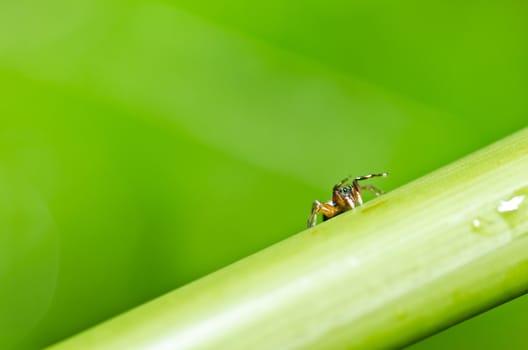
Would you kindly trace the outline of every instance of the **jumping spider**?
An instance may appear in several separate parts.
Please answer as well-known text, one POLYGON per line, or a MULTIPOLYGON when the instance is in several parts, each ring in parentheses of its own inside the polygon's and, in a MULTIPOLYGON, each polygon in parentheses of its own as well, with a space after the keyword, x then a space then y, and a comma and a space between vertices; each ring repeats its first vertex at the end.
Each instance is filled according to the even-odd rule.
POLYGON ((341 181, 333 187, 333 192, 332 199, 324 203, 315 200, 312 206, 311 214, 308 219, 308 228, 315 226, 317 221, 317 215, 322 212, 324 221, 356 207, 363 204, 361 193, 362 190, 367 190, 372 192, 377 196, 381 195, 384 192, 370 185, 364 186, 359 186, 359 181, 366 180, 375 177, 386 177, 389 173, 381 173, 379 174, 371 174, 354 178, 349 186, 345 184, 351 179, 351 175, 341 181))

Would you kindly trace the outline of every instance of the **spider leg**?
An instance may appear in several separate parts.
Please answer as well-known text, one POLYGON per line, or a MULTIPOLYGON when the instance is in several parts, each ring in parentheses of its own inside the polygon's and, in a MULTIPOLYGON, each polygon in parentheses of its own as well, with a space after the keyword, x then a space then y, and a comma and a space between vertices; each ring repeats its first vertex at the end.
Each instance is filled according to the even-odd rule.
POLYGON ((319 213, 322 213, 325 217, 330 218, 338 214, 339 210, 334 206, 332 202, 321 203, 317 199, 313 202, 311 214, 308 219, 307 226, 309 228, 315 226, 317 222, 317 217, 319 213))
POLYGON ((375 187, 370 185, 365 185, 367 186, 360 186, 361 190, 365 190, 369 191, 373 193, 377 196, 378 196, 384 193, 383 191, 375 187))
POLYGON ((361 188, 356 181, 353 182, 352 193, 353 198, 354 196, 354 200, 359 206, 363 205, 363 201, 361 193, 361 188))
MULTIPOLYGON (((384 172, 386 173, 369 174, 364 176, 355 177, 353 181, 354 182, 366 180, 375 177, 384 177, 388 176, 388 173, 384 172)), ((353 178, 350 174, 349 176, 345 178, 338 183, 334 186, 334 190, 335 190, 341 187, 345 184, 351 179, 353 178)))
POLYGON ((374 187, 369 185, 365 186, 361 186, 359 185, 359 181, 366 180, 375 177, 384 177, 388 176, 388 173, 384 172, 386 173, 370 174, 364 176, 356 177, 353 181, 353 195, 355 199, 355 201, 361 205, 363 204, 363 202, 361 194, 361 190, 367 190, 371 191, 377 195, 375 196, 377 196, 383 193, 383 192, 378 189, 374 187))
POLYGON ((345 178, 335 185, 334 184, 333 190, 335 191, 339 189, 340 188, 352 178, 352 176, 349 176, 345 178))
POLYGON ((364 176, 356 177, 354 180, 355 182, 369 179, 375 177, 384 177, 388 176, 388 173, 384 172, 386 173, 370 174, 364 176))
POLYGON ((315 226, 317 220, 317 216, 318 214, 321 210, 321 203, 317 200, 316 199, 313 203, 311 213, 308 219, 307 226, 309 228, 315 226))

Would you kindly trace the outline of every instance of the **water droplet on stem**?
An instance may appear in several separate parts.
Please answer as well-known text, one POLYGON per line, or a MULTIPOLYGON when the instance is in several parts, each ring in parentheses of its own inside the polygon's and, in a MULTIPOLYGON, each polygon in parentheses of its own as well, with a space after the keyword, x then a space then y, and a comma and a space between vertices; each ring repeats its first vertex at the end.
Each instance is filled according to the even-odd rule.
POLYGON ((519 196, 515 196, 508 200, 501 200, 499 203, 497 207, 497 211, 500 213, 510 212, 518 210, 525 198, 525 195, 517 195, 519 196))

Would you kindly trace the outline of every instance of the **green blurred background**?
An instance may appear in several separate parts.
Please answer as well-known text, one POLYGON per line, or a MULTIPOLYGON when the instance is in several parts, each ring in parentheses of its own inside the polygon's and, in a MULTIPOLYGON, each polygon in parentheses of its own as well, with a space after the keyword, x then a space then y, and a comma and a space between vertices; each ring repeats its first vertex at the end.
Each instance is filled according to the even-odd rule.
MULTIPOLYGON (((528 4, 523 1, 445 1, 434 3, 419 1, 267 1, 259 3, 240 1, 131 1, 1 0, 0 7, 0 349, 33 349, 55 342, 303 230, 313 199, 327 200, 332 184, 346 175, 390 171, 391 177, 372 182, 389 191, 528 125, 528 4)), ((410 347, 415 350, 452 348, 525 349, 528 300, 525 296, 410 347)))

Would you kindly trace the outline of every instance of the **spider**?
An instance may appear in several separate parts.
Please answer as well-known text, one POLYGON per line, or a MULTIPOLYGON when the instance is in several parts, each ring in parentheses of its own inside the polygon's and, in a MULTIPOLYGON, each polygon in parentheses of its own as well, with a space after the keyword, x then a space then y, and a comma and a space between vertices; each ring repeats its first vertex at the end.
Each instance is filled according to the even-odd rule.
POLYGON ((324 203, 322 203, 317 200, 313 202, 311 214, 308 219, 308 228, 315 226, 317 221, 317 217, 319 213, 323 213, 323 221, 338 215, 355 207, 363 204, 361 193, 362 190, 367 190, 372 192, 377 196, 381 195, 384 192, 370 185, 364 186, 359 186, 359 181, 366 180, 375 177, 386 177, 389 173, 381 173, 379 174, 371 174, 354 178, 349 186, 345 184, 353 177, 349 176, 338 183, 333 187, 333 192, 332 199, 324 203))

